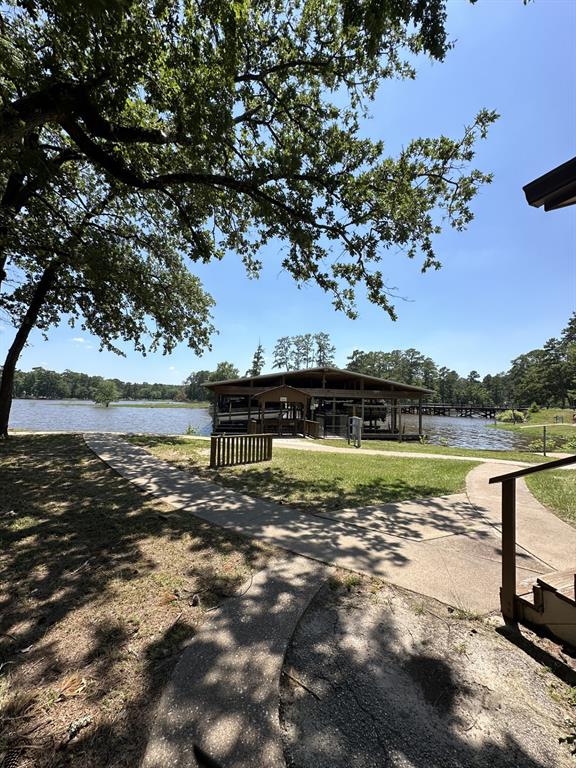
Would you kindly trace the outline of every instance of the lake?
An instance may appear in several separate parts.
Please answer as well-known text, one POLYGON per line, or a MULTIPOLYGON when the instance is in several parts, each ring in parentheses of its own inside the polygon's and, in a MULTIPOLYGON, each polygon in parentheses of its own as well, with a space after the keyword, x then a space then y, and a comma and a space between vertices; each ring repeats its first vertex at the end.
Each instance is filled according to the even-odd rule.
POLYGON ((147 432, 166 434, 184 434, 189 426, 195 429, 199 434, 208 435, 211 430, 211 416, 206 408, 174 407, 155 408, 151 407, 135 407, 136 403, 107 407, 98 406, 89 401, 65 400, 14 400, 10 418, 10 428, 38 431, 58 431, 147 432))
MULTIPOLYGON (((207 409, 183 407, 156 408, 152 407, 135 407, 136 404, 124 404, 120 407, 105 408, 86 401, 39 400, 14 400, 10 420, 10 428, 37 431, 64 431, 143 432, 163 434, 184 434, 190 426, 200 435, 209 435, 211 430, 211 418, 207 409)), ((521 433, 494 429, 491 421, 480 418, 471 418, 423 416, 423 425, 431 443, 478 449, 521 450, 526 449, 533 438, 521 433)), ((403 415, 403 423, 417 431, 417 416, 403 415)))

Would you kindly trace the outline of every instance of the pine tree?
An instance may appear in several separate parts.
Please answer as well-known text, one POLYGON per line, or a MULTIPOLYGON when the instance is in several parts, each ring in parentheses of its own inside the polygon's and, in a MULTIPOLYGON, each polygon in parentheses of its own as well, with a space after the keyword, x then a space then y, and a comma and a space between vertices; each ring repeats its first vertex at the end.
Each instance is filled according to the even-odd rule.
POLYGON ((334 356, 336 349, 331 343, 331 340, 329 334, 325 332, 319 332, 314 335, 315 347, 315 364, 319 367, 327 367, 334 366, 334 356))
POLYGON ((293 343, 293 337, 282 337, 277 340, 273 353, 273 368, 277 368, 283 370, 291 370, 293 361, 292 349, 293 343))
POLYGON ((246 373, 246 376, 256 376, 260 375, 264 366, 265 362, 264 353, 265 351, 259 339, 258 345, 254 354, 253 357, 251 366, 246 373))

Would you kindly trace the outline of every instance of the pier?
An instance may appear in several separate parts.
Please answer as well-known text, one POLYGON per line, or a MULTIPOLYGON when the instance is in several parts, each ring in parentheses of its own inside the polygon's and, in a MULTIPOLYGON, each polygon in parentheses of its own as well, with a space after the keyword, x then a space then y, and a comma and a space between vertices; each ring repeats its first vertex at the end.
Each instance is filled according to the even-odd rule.
MULTIPOLYGON (((495 419, 498 413, 510 409, 510 406, 492 406, 468 404, 460 404, 460 405, 436 403, 422 403, 421 409, 422 415, 443 416, 474 417, 480 417, 488 419, 495 419)), ((409 414, 413 414, 417 413, 417 406, 409 405, 402 406, 402 413, 409 414)), ((526 411, 526 408, 515 407, 515 410, 526 411)))

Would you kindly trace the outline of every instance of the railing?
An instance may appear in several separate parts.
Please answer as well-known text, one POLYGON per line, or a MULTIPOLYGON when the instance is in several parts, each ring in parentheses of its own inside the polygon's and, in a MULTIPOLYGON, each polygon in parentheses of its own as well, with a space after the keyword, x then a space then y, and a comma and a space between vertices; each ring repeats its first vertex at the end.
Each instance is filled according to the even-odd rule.
POLYGON ((525 468, 489 479, 489 484, 502 483, 502 582, 500 598, 503 617, 508 620, 513 621, 517 620, 516 596, 516 479, 534 473, 566 466, 576 463, 576 455, 525 468))
POLYGON ((270 460, 272 456, 272 434, 255 434, 253 435, 212 435, 210 450, 210 468, 214 468, 260 462, 270 460))
POLYGON ((320 426, 319 422, 303 419, 298 421, 298 431, 302 433, 303 435, 318 439, 320 435, 320 426))
MULTIPOLYGON (((319 422, 304 419, 290 420, 269 419, 269 418, 265 420, 265 428, 270 429, 276 429, 275 436, 282 434, 299 433, 305 436, 316 438, 320 438, 320 426, 319 422)), ((261 427, 261 422, 254 420, 249 420, 247 427, 248 434, 259 434, 261 427)))

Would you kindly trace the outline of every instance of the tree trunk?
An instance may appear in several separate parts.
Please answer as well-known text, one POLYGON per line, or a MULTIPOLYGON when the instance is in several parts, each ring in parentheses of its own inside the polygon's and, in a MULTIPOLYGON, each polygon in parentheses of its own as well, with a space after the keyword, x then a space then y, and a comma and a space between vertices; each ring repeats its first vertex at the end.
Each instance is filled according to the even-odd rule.
POLYGON ((8 438, 8 424, 12 401, 13 387, 16 365, 30 333, 37 321, 39 313, 48 292, 55 282, 59 265, 58 262, 52 262, 45 270, 37 284, 29 306, 6 357, 2 371, 2 375, 0 383, 0 438, 8 438))

